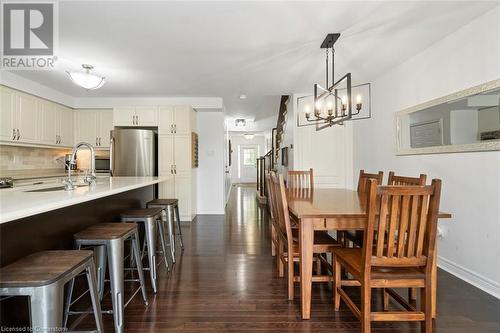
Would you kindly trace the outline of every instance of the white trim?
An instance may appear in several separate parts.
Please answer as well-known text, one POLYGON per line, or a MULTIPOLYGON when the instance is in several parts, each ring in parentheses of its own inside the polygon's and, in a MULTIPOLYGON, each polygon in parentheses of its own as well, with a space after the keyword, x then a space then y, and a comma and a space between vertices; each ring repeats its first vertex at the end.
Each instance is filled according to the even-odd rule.
POLYGON ((478 288, 499 299, 500 299, 500 283, 499 283, 481 275, 466 268, 456 263, 442 257, 438 256, 438 267, 452 274, 470 284, 478 288))

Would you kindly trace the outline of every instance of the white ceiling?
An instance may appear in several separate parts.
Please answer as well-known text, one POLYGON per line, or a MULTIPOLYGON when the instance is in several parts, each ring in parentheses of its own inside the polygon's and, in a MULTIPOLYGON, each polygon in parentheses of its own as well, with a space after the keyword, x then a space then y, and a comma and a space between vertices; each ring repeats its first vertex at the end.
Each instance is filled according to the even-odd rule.
POLYGON ((341 32, 342 36, 336 44, 336 76, 351 71, 355 82, 368 81, 454 31, 495 6, 499 2, 463 1, 430 2, 412 1, 393 2, 379 1, 318 2, 234 2, 88 1, 60 1, 59 5, 60 19, 59 59, 57 71, 17 71, 18 74, 75 97, 192 96, 222 96, 228 117, 261 120, 277 114, 280 94, 310 91, 314 82, 324 83, 324 51, 318 47, 328 32, 341 32), (65 74, 65 70, 78 68, 83 62, 95 65, 96 71, 107 77, 107 83, 100 90, 87 92, 73 85, 65 74), (241 92, 249 97, 245 100, 238 99, 241 92))

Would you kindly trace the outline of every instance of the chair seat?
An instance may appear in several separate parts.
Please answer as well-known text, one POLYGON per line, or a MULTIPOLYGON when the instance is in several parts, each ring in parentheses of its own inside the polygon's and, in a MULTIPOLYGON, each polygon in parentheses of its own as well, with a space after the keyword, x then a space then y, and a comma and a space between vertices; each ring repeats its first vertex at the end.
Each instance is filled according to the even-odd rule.
POLYGON ((73 235, 75 239, 98 240, 102 240, 123 238, 125 236, 133 230, 137 228, 137 225, 134 223, 99 223, 73 235))
POLYGON ((145 218, 154 217, 160 215, 162 211, 162 208, 158 207, 156 208, 151 208, 139 209, 129 210, 122 213, 119 215, 123 218, 145 218))
POLYGON ((93 251, 83 250, 65 250, 63 251, 44 251, 32 254, 0 269, 0 287, 38 287, 51 284, 61 279, 65 276, 90 259, 93 255, 93 251))
MULTIPOLYGON (((425 272, 421 269, 414 267, 372 267, 371 276, 372 280, 417 279, 425 279, 425 272)), ((362 267, 362 249, 356 248, 340 248, 334 250, 335 257, 348 267, 349 273, 356 277, 360 277, 362 273, 361 271, 362 267)))
POLYGON ((148 207, 153 206, 166 206, 177 205, 178 203, 178 199, 154 199, 150 201, 147 204, 148 207))

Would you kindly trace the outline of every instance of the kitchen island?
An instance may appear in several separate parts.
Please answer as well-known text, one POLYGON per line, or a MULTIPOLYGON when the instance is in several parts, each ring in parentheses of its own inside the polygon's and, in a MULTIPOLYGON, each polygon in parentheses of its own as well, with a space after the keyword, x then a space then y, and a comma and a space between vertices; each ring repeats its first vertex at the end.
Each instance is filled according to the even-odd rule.
POLYGON ((0 190, 0 266, 4 266, 20 258, 37 251, 53 249, 71 249, 73 245, 73 234, 97 223, 114 221, 118 221, 121 212, 128 209, 145 207, 146 202, 154 198, 155 193, 154 185, 162 181, 162 177, 98 177, 96 185, 91 186, 81 185, 71 192, 61 189, 62 184, 55 181, 47 184, 15 187, 11 189, 0 190))

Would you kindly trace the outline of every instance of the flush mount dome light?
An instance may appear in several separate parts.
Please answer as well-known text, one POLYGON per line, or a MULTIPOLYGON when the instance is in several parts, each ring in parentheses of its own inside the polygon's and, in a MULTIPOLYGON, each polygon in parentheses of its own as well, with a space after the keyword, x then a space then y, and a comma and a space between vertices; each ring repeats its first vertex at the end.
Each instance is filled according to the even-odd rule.
POLYGON ((91 72, 93 69, 93 65, 83 64, 82 65, 83 70, 71 72, 67 72, 72 81, 77 85, 87 90, 92 90, 97 89, 103 86, 105 82, 105 77, 100 76, 91 72))
POLYGON ((236 119, 235 122, 235 126, 238 127, 245 127, 246 123, 246 120, 244 119, 236 119))
POLYGON ((254 138, 254 134, 250 133, 246 133, 248 134, 244 134, 244 138, 248 140, 252 140, 254 138))

